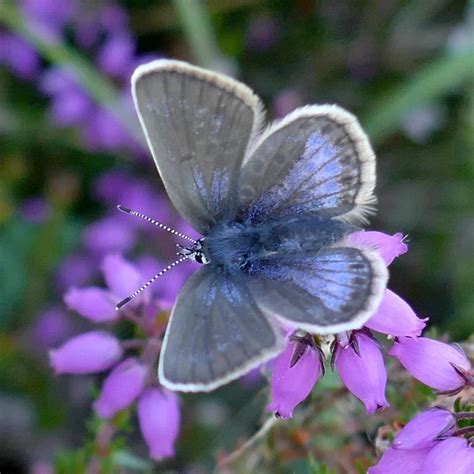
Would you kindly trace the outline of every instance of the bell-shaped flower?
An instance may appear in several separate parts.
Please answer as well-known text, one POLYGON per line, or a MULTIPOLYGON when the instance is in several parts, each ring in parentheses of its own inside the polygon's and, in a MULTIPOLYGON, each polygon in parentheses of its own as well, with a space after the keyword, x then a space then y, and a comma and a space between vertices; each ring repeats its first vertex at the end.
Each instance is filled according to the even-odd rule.
POLYGON ((392 448, 397 449, 419 449, 432 447, 437 441, 436 439, 441 435, 450 435, 455 429, 456 425, 456 421, 452 413, 448 410, 441 408, 431 408, 419 414, 407 423, 395 438, 392 444, 392 448))
POLYGON ((353 342, 345 347, 339 346, 336 351, 335 362, 335 366, 344 384, 350 392, 363 402, 368 413, 372 414, 378 409, 384 408, 389 406, 385 396, 385 392, 387 376, 382 353, 378 344, 369 336, 361 332, 353 332, 353 342))
POLYGON ((134 358, 128 358, 112 370, 105 380, 100 396, 94 404, 94 407, 101 418, 109 418, 115 415, 119 411, 129 406, 139 395, 143 390, 146 378, 148 372, 147 367, 139 362, 134 358))
POLYGON ((123 351, 120 342, 114 337, 108 333, 103 331, 91 331, 72 338, 58 348, 49 352, 50 364, 54 369, 56 374, 79 374, 96 373, 108 369, 118 361, 122 355, 123 351))
MULTIPOLYGON (((412 450, 396 450, 392 448, 388 448, 383 454, 377 465, 374 466, 368 469, 368 474, 421 474, 421 469, 430 450, 429 448, 416 449, 412 450)), ((446 474, 455 471, 447 471, 443 474, 446 474)))
POLYGON ((419 319, 409 305, 401 298, 396 294, 390 290, 386 289, 380 304, 376 311, 364 325, 373 330, 385 334, 397 337, 402 337, 406 336, 415 337, 420 335, 426 324, 427 319, 419 319))
POLYGON ((323 366, 320 353, 310 345, 299 341, 291 341, 291 338, 284 351, 279 354, 273 361, 273 367, 271 383, 271 403, 267 406, 267 410, 274 413, 281 418, 287 419, 292 417, 294 408, 308 396, 316 382, 321 376, 323 372, 323 366), (301 351, 298 355, 297 360, 295 360, 295 351, 301 351))
POLYGON ((95 322, 103 322, 117 319, 121 314, 114 307, 119 301, 128 296, 138 289, 145 279, 134 265, 130 263, 121 256, 117 254, 110 254, 103 259, 102 266, 102 270, 108 289, 95 287, 77 288, 72 288, 68 290, 64 297, 65 302, 69 308, 74 310, 84 317, 95 322))
POLYGON ((381 232, 373 231, 359 231, 349 235, 349 240, 353 243, 371 247, 377 250, 387 266, 391 264, 395 258, 407 252, 408 251, 408 247, 404 240, 403 234, 397 233, 392 236, 381 232))
POLYGON ((474 471, 474 448, 468 445, 468 440, 458 437, 451 437, 436 444, 431 450, 427 456, 420 470, 420 474, 445 474, 449 473, 458 474, 472 474, 474 471))
POLYGON ((448 393, 453 393, 462 389, 466 385, 472 365, 459 347, 428 338, 419 337, 417 338, 402 338, 389 350, 388 354, 397 358, 400 362, 411 375, 426 385, 438 391, 448 393))
POLYGON ((174 456, 174 445, 179 431, 180 417, 179 400, 175 394, 165 389, 149 388, 140 397, 138 401, 138 413, 139 423, 142 434, 149 449, 150 457, 157 460, 174 456))

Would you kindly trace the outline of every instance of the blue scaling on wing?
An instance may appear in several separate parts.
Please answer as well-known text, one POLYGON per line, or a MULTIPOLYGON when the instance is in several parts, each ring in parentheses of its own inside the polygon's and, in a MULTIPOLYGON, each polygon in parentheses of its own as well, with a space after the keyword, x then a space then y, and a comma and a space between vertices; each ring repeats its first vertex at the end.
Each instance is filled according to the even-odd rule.
POLYGON ((324 249, 313 255, 275 255, 262 259, 252 270, 252 276, 248 286, 259 307, 267 313, 275 315, 307 330, 324 334, 361 327, 376 308, 380 301, 387 278, 387 272, 383 263, 377 253, 369 250, 346 247, 332 247, 324 249))
POLYGON ((169 197, 180 214, 200 233, 206 234, 211 227, 223 219, 235 217, 238 176, 246 149, 258 129, 261 118, 259 99, 244 85, 224 76, 179 61, 159 60, 139 67, 132 77, 132 89, 135 103, 146 137, 169 197))
POLYGON ((160 379, 164 385, 171 389, 193 391, 208 391, 236 378, 252 368, 274 356, 281 348, 279 337, 263 312, 256 304, 244 282, 213 271, 206 266, 191 276, 182 289, 172 313, 167 329, 160 360, 160 379))
POLYGON ((354 117, 336 106, 313 106, 298 109, 280 122, 271 127, 264 135, 245 162, 239 181, 240 215, 242 219, 247 219, 255 223, 268 219, 276 219, 286 216, 298 214, 323 214, 331 217, 362 218, 364 213, 374 201, 373 190, 375 182, 375 166, 374 157, 366 137, 354 117))

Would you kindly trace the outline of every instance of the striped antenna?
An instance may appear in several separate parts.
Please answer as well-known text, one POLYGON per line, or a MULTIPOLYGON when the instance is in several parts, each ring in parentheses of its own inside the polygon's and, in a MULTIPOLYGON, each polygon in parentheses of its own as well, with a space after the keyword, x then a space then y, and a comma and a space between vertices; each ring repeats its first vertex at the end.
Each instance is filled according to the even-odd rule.
POLYGON ((117 209, 122 212, 128 214, 139 217, 140 218, 155 225, 160 228, 166 230, 172 234, 194 243, 198 242, 197 241, 175 230, 174 230, 167 226, 137 211, 128 208, 121 205, 117 205, 117 209))
POLYGON ((128 303, 142 292, 149 286, 159 277, 180 263, 181 263, 189 258, 184 256, 169 265, 156 274, 149 280, 137 290, 129 296, 118 303, 115 307, 116 310, 119 310, 128 303))

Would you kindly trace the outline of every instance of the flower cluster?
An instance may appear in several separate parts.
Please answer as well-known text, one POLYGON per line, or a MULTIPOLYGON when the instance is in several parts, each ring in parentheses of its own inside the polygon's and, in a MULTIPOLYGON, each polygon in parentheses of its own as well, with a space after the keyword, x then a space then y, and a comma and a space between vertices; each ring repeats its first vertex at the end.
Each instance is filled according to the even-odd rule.
MULTIPOLYGON (((335 335, 331 348, 331 360, 341 379, 350 392, 363 402, 369 414, 389 406, 385 394, 387 375, 381 346, 374 337, 373 332, 381 333, 396 341, 387 354, 397 358, 410 374, 428 386, 445 393, 454 393, 466 386, 472 385, 471 364, 461 350, 454 346, 419 336, 426 324, 426 319, 419 319, 409 305, 393 291, 386 289, 380 305, 362 329, 335 335)), ((273 366, 271 388, 272 400, 267 409, 284 418, 292 417, 294 408, 308 396, 314 385, 323 374, 324 359, 322 350, 317 347, 322 339, 308 334, 302 335, 298 332, 289 334, 287 347, 276 359, 273 366)), ((377 248, 386 265, 390 265, 395 258, 408 250, 401 233, 391 236, 378 232, 356 232, 348 237, 353 243, 377 248)))
POLYGON ((108 419, 137 401, 139 425, 150 452, 152 458, 158 459, 174 455, 174 443, 178 434, 180 419, 179 401, 175 394, 157 385, 155 370, 161 344, 160 339, 165 327, 165 322, 158 323, 157 315, 168 309, 181 285, 179 280, 166 285, 166 292, 158 285, 151 291, 131 303, 120 312, 115 310, 115 304, 138 288, 146 278, 142 271, 117 254, 109 254, 103 259, 102 270, 107 288, 94 287, 78 288, 72 287, 66 293, 64 299, 68 307, 87 319, 96 323, 118 324, 123 318, 132 321, 139 337, 121 341, 108 330, 93 330, 71 338, 58 348, 50 352, 50 363, 57 374, 93 374, 112 369, 104 381, 100 395, 94 404, 97 414, 104 419, 108 419), (136 353, 121 361, 125 352, 131 350, 136 353))
MULTIPOLYGON (((19 5, 28 27, 48 42, 64 42, 66 36, 73 41, 81 53, 90 57, 100 71, 117 85, 119 92, 119 103, 114 106, 124 111, 133 111, 129 83, 129 79, 135 67, 158 56, 141 56, 136 54, 136 45, 130 28, 126 11, 114 2, 87 4, 76 0, 64 2, 46 2, 42 0, 22 0, 19 5)), ((37 52, 27 41, 13 33, 6 31, 0 32, 0 63, 6 66, 21 79, 34 81, 41 91, 50 98, 50 115, 52 123, 60 128, 73 126, 79 129, 83 145, 93 151, 109 151, 126 150, 136 155, 142 154, 142 147, 117 119, 111 111, 97 105, 72 71, 64 67, 53 67, 41 72, 41 63, 37 52)))
POLYGON ((369 474, 396 474, 402 471, 406 474, 426 473, 439 474, 449 473, 464 474, 472 474, 474 470, 474 449, 464 435, 474 435, 474 426, 462 428, 457 428, 457 422, 465 418, 472 418, 474 414, 470 412, 453 413, 444 408, 434 407, 419 414, 404 426, 394 439, 390 448, 386 450, 378 464, 369 469, 369 474))

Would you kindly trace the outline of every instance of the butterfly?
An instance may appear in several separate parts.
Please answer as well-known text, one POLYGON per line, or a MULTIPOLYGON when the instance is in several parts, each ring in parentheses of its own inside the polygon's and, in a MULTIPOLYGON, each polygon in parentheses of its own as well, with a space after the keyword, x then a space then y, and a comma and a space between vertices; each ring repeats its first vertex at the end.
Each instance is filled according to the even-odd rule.
POLYGON ((374 206, 375 157, 366 135, 353 115, 336 105, 316 105, 301 107, 262 130, 264 114, 260 99, 245 85, 224 75, 174 60, 157 60, 137 68, 132 77, 132 89, 135 106, 149 146, 168 195, 177 212, 204 237, 181 249, 181 256, 203 264, 184 284, 173 307, 163 342, 158 371, 161 384, 174 391, 209 391, 235 379, 278 354, 282 349, 281 323, 313 333, 328 334, 360 328, 378 306, 387 283, 387 270, 376 250, 351 244, 347 236, 358 229, 374 206))

